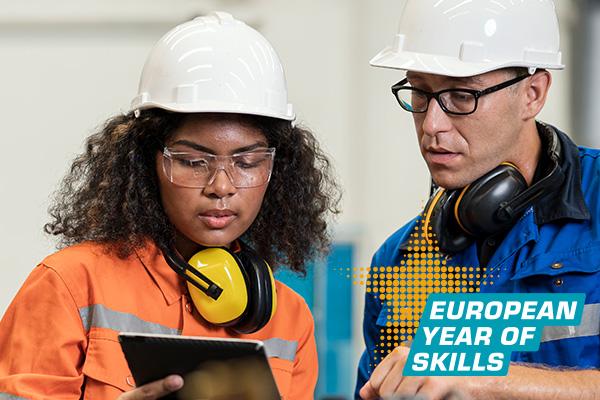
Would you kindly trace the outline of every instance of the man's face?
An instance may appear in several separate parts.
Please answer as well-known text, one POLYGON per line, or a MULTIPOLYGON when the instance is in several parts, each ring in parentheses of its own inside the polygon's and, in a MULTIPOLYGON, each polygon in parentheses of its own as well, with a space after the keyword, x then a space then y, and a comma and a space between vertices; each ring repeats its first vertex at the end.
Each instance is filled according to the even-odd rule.
MULTIPOLYGON (((448 189, 454 189, 466 186, 504 161, 518 162, 520 133, 523 128, 523 120, 519 117, 520 95, 520 84, 480 97, 476 111, 469 115, 452 115, 444 112, 435 99, 431 99, 427 112, 413 114, 417 134, 421 153, 427 164, 433 180, 438 185, 448 189)), ((467 78, 456 78, 420 73, 410 72, 406 75, 411 86, 431 92, 454 88, 466 88, 480 90, 496 85, 514 77, 514 72, 501 70, 467 78)))

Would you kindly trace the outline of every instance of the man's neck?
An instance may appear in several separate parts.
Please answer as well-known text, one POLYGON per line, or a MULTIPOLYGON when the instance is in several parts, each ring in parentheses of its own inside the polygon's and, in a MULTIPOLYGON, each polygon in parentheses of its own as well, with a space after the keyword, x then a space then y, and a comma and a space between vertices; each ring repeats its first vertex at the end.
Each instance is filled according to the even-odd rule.
POLYGON ((531 186, 540 157, 542 150, 542 144, 535 121, 533 120, 525 126, 523 131, 520 136, 521 140, 519 142, 518 146, 515 146, 516 151, 509 161, 516 165, 526 180, 529 186, 530 184, 531 186))

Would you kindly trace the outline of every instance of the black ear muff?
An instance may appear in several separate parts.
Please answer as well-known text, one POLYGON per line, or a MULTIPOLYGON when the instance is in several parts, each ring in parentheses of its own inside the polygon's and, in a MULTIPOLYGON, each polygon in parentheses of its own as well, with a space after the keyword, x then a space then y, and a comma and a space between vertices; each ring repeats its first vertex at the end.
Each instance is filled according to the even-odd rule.
POLYGON ((244 269, 247 277, 248 297, 248 303, 246 311, 233 328, 238 332, 243 333, 251 333, 257 331, 266 325, 269 321, 274 312, 275 302, 274 304, 275 289, 273 286, 274 281, 271 270, 265 261, 259 257, 249 248, 244 248, 238 255, 240 259, 242 269, 244 269))
POLYGON ((464 231, 470 235, 480 238, 484 238, 509 228, 520 215, 508 219, 498 213, 500 205, 507 203, 525 191, 528 187, 525 179, 516 167, 509 163, 503 163, 462 190, 454 205, 454 216, 457 222, 464 231))
POLYGON ((529 188, 525 179, 516 166, 507 162, 503 163, 462 189, 447 191, 441 187, 435 191, 425 207, 424 214, 428 242, 433 243, 433 236, 437 241, 439 248, 447 254, 454 254, 464 249, 476 238, 485 238, 506 231, 520 218, 523 212, 537 200, 549 194, 564 181, 564 174, 560 166, 561 147, 558 135, 552 127, 538 123, 538 131, 543 141, 550 164, 549 171, 529 188))
POLYGON ((473 241, 460 227, 457 223, 454 217, 454 205, 457 198, 461 193, 458 191, 448 191, 442 188, 438 188, 428 202, 425 208, 423 215, 427 241, 429 245, 436 245, 445 253, 453 254, 467 247, 473 241))
POLYGON ((428 243, 434 236, 441 251, 448 254, 454 254, 463 250, 470 245, 475 237, 485 237, 501 231, 514 223, 515 218, 507 219, 499 215, 500 205, 505 203, 517 196, 527 189, 527 184, 524 178, 515 166, 509 163, 504 163, 462 189, 449 191, 442 188, 438 188, 425 207, 424 216, 428 232, 428 243))

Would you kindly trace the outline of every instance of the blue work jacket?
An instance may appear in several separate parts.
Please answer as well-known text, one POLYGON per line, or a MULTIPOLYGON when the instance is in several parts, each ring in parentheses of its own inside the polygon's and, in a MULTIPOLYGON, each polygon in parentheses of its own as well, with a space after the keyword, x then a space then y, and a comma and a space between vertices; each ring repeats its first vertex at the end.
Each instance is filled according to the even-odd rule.
MULTIPOLYGON (((480 292, 509 293, 586 293, 585 304, 580 325, 576 327, 546 327, 543 332, 540 348, 534 352, 512 352, 511 361, 581 368, 600 368, 600 150, 578 147, 562 132, 558 131, 562 151, 560 165, 566 177, 561 187, 541 202, 530 207, 504 237, 487 264, 487 271, 498 276, 493 285, 480 286, 480 292)), ((363 328, 366 347, 359 364, 356 394, 368 379, 377 363, 374 359, 374 350, 379 341, 381 329, 385 327, 390 313, 385 302, 372 293, 366 293, 363 328)), ((417 217, 388 238, 375 254, 371 266, 398 266, 406 251, 406 244, 418 221, 417 217)), ((479 266, 477 247, 476 243, 447 260, 447 265, 462 266, 479 266)))

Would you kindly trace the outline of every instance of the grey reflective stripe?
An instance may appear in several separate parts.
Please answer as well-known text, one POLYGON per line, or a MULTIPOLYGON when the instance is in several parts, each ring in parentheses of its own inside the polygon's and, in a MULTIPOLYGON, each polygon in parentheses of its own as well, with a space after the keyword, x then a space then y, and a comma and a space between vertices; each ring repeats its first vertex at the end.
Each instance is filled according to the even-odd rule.
POLYGON ((117 331, 123 331, 145 333, 172 334, 173 335, 181 334, 179 330, 151 322, 145 321, 132 314, 112 310, 100 304, 96 304, 91 306, 80 308, 79 313, 85 328, 88 332, 93 327, 110 329, 117 331))
POLYGON ((0 393, 0 400, 28 400, 25 398, 14 395, 6 393, 0 393))
POLYGON ((296 352, 298 345, 298 341, 289 341, 277 338, 271 338, 263 341, 267 357, 274 357, 290 361, 294 361, 296 352))
POLYGON ((543 331, 541 342, 545 342, 562 339, 571 338, 600 335, 600 306, 599 302, 594 304, 588 304, 584 305, 580 324, 577 326, 546 326, 543 331))

